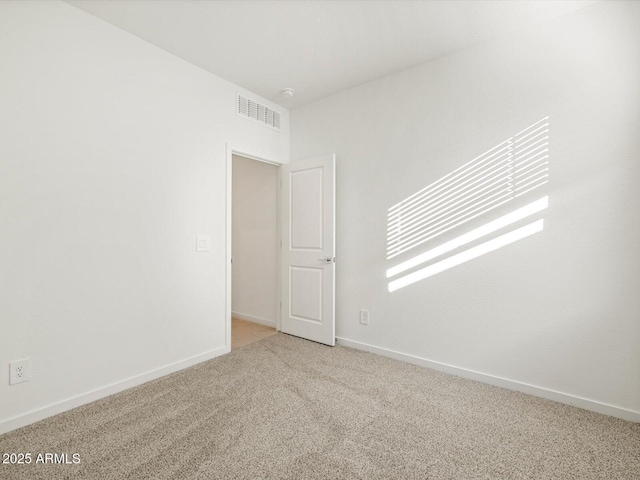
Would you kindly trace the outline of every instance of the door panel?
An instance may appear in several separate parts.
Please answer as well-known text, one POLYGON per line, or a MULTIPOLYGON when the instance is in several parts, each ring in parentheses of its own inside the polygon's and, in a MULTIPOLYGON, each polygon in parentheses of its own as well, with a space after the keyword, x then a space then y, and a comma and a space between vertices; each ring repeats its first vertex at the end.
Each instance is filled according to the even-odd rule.
POLYGON ((291 247, 296 250, 312 250, 321 251, 323 247, 323 176, 324 170, 322 167, 292 172, 290 178, 291 194, 291 247))
POLYGON ((335 342, 335 155, 325 156, 298 161, 281 166, 282 182, 282 250, 283 272, 281 328, 283 332, 333 346, 335 342))
POLYGON ((312 268, 296 266, 290 266, 291 277, 290 286, 290 291, 291 317, 297 319, 322 323, 323 277, 323 268, 312 268))

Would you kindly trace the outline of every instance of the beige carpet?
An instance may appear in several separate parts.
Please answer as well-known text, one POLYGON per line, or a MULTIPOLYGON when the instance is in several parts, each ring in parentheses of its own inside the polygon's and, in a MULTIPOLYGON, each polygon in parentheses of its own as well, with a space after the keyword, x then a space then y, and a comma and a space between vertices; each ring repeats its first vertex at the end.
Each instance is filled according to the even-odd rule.
POLYGON ((0 465, 1 479, 267 479, 404 479, 636 479, 640 478, 640 425, 470 381, 347 348, 329 348, 280 333, 225 356, 38 423, 0 437, 0 452, 79 453, 80 465, 0 465))

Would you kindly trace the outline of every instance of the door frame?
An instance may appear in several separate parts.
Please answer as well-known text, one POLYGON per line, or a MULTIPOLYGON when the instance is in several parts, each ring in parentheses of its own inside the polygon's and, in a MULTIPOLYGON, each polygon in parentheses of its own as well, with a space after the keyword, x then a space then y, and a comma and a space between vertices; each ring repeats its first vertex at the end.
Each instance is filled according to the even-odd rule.
POLYGON ((280 171, 279 167, 285 163, 271 158, 267 155, 257 152, 257 148, 234 144, 226 142, 226 217, 225 274, 226 278, 225 287, 225 348, 231 352, 232 295, 232 188, 233 154, 246 158, 278 167, 277 177, 276 214, 276 228, 277 232, 276 243, 276 273, 276 330, 281 331, 281 310, 280 306, 281 286, 281 215, 280 211, 281 207, 280 171))

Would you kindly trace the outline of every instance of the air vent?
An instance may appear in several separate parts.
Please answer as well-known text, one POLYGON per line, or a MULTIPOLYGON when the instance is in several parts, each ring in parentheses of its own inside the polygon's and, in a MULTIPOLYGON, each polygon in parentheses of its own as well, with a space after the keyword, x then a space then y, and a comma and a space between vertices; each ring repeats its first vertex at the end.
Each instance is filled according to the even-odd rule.
POLYGON ((251 119, 259 123, 280 131, 280 114, 277 112, 261 104, 240 95, 237 95, 237 112, 240 116, 251 119))

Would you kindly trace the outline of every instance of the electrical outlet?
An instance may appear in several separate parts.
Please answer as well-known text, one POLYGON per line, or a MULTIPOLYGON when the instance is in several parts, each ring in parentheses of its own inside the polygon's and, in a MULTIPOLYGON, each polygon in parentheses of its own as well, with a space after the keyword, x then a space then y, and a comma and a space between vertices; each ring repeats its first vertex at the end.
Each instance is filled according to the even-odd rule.
POLYGON ((365 310, 360 310, 360 323, 364 325, 368 325, 369 323, 369 311, 365 310))
POLYGON ((197 236, 196 239, 196 251, 199 252, 206 252, 210 251, 210 247, 211 241, 209 236, 197 236))
POLYGON ((31 373, 30 358, 14 361, 9 363, 10 369, 10 377, 9 384, 12 385, 28 381, 31 377, 31 373))

